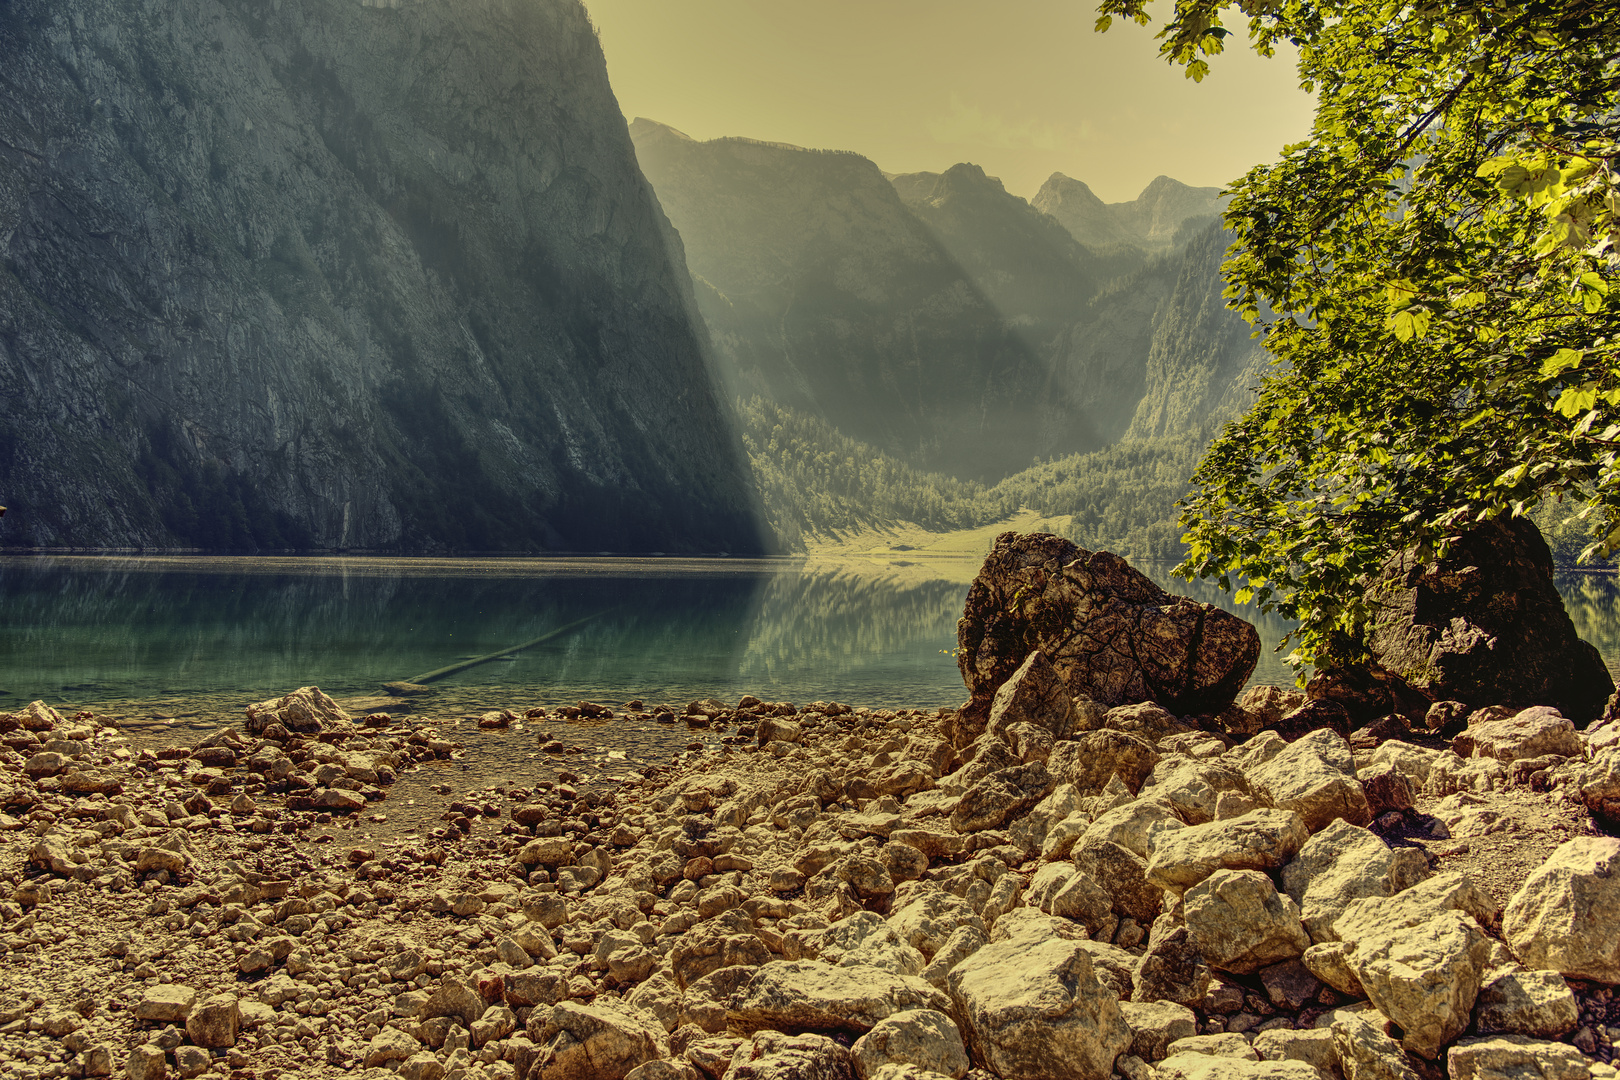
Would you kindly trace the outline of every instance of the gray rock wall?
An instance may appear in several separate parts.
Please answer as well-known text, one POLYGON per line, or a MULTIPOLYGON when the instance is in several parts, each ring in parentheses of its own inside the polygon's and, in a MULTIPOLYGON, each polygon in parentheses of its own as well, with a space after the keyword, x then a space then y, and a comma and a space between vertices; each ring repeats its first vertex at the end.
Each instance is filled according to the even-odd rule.
POLYGON ((680 245, 640 172, 591 27, 578 0, 0 0, 0 500, 11 508, 0 528, 3 545, 326 546, 407 550, 756 550, 763 544, 743 455, 711 380, 680 245))

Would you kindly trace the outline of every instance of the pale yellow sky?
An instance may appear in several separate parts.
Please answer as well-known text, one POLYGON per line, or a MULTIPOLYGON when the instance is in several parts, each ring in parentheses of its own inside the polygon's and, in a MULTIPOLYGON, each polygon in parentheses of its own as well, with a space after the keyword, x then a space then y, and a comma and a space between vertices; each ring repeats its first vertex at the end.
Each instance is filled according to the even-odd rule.
POLYGON ((959 161, 973 161, 1027 199, 1054 170, 1082 179, 1105 201, 1129 201, 1156 175, 1167 174, 1194 186, 1224 184, 1308 134, 1312 102, 1297 86, 1291 54, 1266 61, 1237 46, 1215 59, 1211 75, 1196 85, 1158 58, 1151 32, 1128 24, 1096 35, 1094 1, 1061 0, 584 0, 599 30, 614 88, 627 119, 645 115, 701 139, 732 135, 861 152, 889 172, 940 171, 959 161))

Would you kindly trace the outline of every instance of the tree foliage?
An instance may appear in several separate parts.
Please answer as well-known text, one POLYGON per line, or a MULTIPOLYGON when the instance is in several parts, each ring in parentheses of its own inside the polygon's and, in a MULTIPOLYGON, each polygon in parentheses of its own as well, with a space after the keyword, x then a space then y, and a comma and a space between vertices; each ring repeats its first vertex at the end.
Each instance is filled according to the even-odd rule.
POLYGON ((1186 552, 1177 523, 1176 503, 1188 494, 1188 481, 1206 442, 1195 434, 1179 438, 1123 442, 1104 449, 1038 464, 998 483, 990 492, 1012 508, 1028 507, 1047 517, 1072 516, 1064 534, 1084 549, 1113 551, 1135 563, 1170 563, 1182 559, 1186 552))
MULTIPOLYGON (((1246 17, 1249 45, 1267 56, 1283 41, 1297 46, 1300 81, 1319 100, 1312 136, 1233 184, 1226 225, 1238 236, 1223 267, 1228 303, 1255 324, 1274 362, 1255 405, 1212 444, 1198 468, 1182 517, 1190 552, 1179 572, 1210 578, 1301 620, 1300 661, 1352 659, 1365 617, 1364 582, 1394 549, 1442 552, 1463 530, 1500 515, 1546 514, 1549 502, 1580 513, 1594 553, 1620 547, 1620 308, 1614 296, 1620 156, 1620 6, 1598 0, 1407 0, 1177 0, 1160 34, 1163 55, 1198 80, 1232 34, 1222 19, 1246 17)), ((1148 21, 1145 0, 1103 0, 1101 30, 1113 15, 1148 21)))
POLYGON ((805 535, 904 521, 940 530, 976 527, 1002 520, 1018 508, 1003 497, 991 494, 979 483, 923 471, 845 435, 824 420, 755 396, 737 402, 742 435, 769 524, 784 547, 802 550, 805 535))

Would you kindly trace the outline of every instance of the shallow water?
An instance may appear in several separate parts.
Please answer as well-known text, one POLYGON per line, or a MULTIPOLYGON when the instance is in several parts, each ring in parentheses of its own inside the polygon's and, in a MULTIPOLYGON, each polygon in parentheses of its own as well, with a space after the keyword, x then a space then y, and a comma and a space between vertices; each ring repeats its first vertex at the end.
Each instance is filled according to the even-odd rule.
MULTIPOLYGON (((437 679, 443 707, 479 709, 591 700, 681 703, 708 695, 731 701, 745 692, 773 700, 839 700, 855 706, 933 708, 959 704, 965 690, 950 654, 972 565, 902 579, 861 571, 808 571, 794 560, 596 559, 449 560, 445 559, 0 557, 0 709, 38 698, 73 707, 115 702, 255 701, 312 683, 339 697, 375 696, 383 685, 560 631, 537 646, 437 679)), ((1558 584, 1578 628, 1613 665, 1620 652, 1620 587, 1612 575, 1561 574, 1558 584)), ((1293 674, 1272 649, 1291 624, 1239 608, 1212 585, 1174 581, 1160 565, 1147 571, 1169 589, 1237 611, 1257 623, 1265 646, 1253 681, 1289 683, 1293 674)))

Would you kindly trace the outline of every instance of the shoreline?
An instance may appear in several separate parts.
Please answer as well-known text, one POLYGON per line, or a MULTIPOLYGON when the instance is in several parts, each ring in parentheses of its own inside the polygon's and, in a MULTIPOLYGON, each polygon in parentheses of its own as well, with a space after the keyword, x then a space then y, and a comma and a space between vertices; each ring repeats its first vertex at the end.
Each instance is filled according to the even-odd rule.
MULTIPOLYGON (((609 787, 582 783, 576 755, 546 751, 555 775, 519 783, 464 779, 461 748, 443 728, 349 718, 303 691, 273 713, 182 746, 150 746, 86 714, 10 731, 0 763, 0 942, 11 978, 0 992, 0 1064, 20 1080, 82 1075, 195 1076, 255 1080, 348 1075, 443 1080, 523 1080, 600 1036, 651 1061, 776 1052, 760 1030, 780 1029, 816 1052, 848 1057, 856 1033, 818 1015, 814 991, 786 1014, 751 1012, 750 979, 833 973, 920 995, 961 1027, 969 1023, 940 964, 968 964, 945 939, 976 934, 986 957, 1028 941, 1082 941, 1105 987, 1139 979, 1160 925, 1056 901, 1091 828, 1188 813, 1172 785, 1149 797, 1141 766, 1119 758, 1106 785, 1089 755, 1065 785, 1020 791, 1005 777, 1044 774, 1039 757, 990 775, 1004 748, 961 766, 950 742, 953 710, 855 710, 831 703, 693 702, 689 729, 700 747, 609 787), (938 929, 883 936, 924 912, 938 929)), ((1355 762, 1371 784, 1378 759, 1424 765, 1410 807, 1357 832, 1422 853, 1426 875, 1472 874, 1497 910, 1556 848, 1597 831, 1581 806, 1509 785, 1442 750, 1409 746, 1393 758, 1358 749, 1355 762)), ((1255 976, 1222 972, 1196 1002, 1164 1023, 1128 1009, 1135 1041, 1119 1068, 1125 1080, 1175 1080, 1153 1064, 1174 1035, 1307 1047, 1355 1017, 1354 999, 1294 965, 1314 989, 1301 1000, 1255 976)), ((1252 745, 1140 727, 1152 706, 1110 712, 1121 725, 1068 736, 1099 748, 1131 735, 1192 768, 1252 745)), ((1606 988, 1572 981, 1583 1015, 1620 1019, 1606 988)), ((484 719, 538 745, 540 719, 495 711, 484 719)), ((1612 1055, 1601 1018, 1590 1049, 1596 1067, 1612 1055)), ((1247 812, 1237 801, 1216 822, 1247 812)))

